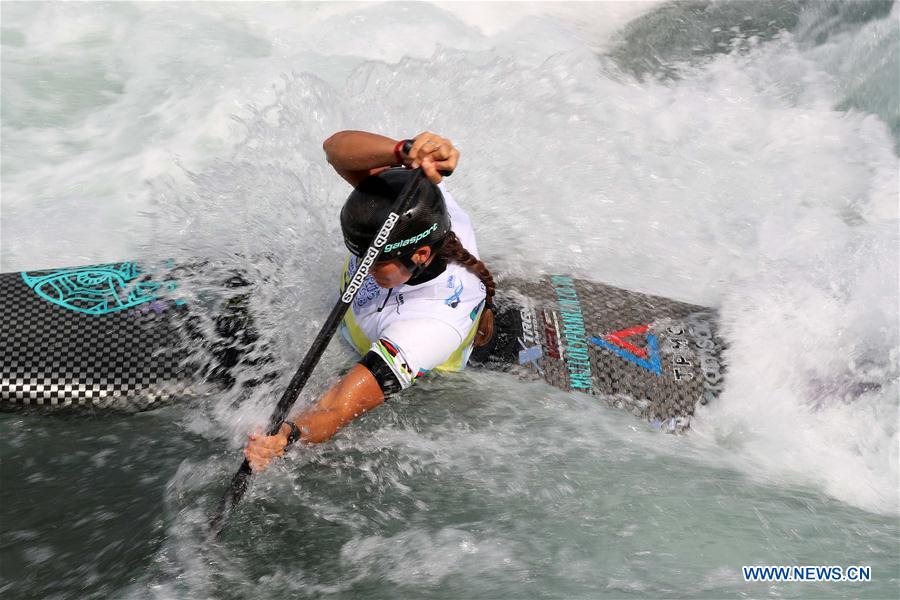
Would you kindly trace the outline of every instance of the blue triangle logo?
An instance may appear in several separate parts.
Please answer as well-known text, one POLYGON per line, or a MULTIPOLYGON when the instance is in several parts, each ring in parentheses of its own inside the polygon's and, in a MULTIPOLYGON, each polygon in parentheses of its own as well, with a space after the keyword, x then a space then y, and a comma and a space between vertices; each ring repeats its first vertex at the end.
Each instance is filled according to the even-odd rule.
POLYGON ((662 376, 662 368, 658 340, 654 334, 646 334, 647 346, 643 349, 638 349, 631 344, 624 343, 618 334, 623 332, 616 332, 606 337, 611 341, 594 336, 589 340, 598 346, 608 350, 628 361, 659 376, 662 376), (646 357, 639 356, 638 353, 646 354, 646 357), (634 353, 631 348, 638 351, 634 353))

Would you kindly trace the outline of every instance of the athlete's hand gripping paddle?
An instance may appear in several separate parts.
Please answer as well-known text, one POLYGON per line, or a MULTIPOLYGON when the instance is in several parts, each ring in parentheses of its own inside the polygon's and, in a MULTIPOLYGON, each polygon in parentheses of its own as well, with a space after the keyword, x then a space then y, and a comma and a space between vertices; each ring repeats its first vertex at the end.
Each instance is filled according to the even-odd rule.
MULTIPOLYGON (((372 266, 380 256, 390 234, 425 179, 423 171, 415 168, 412 178, 401 191, 386 220, 363 257, 343 293, 316 337, 279 401, 269 421, 268 436, 277 434, 295 401, 321 357, 372 266)), ((252 471, 249 461, 245 459, 233 477, 229 488, 224 495, 210 523, 211 533, 215 536, 221 529, 227 516, 240 500, 247 488, 252 471)))

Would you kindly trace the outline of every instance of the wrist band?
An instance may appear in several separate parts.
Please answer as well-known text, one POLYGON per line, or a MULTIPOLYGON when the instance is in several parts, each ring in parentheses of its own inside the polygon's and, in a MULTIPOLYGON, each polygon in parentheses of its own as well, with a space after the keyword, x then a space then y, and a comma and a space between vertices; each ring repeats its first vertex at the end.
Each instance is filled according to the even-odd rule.
POLYGON ((412 147, 413 141, 408 139, 398 141, 394 147, 394 154, 399 165, 404 165, 405 161, 402 154, 407 154, 412 147))
POLYGON ((281 425, 287 424, 290 428, 290 432, 285 448, 291 445, 295 442, 300 439, 301 434, 299 429, 293 421, 289 420, 284 420, 281 425))

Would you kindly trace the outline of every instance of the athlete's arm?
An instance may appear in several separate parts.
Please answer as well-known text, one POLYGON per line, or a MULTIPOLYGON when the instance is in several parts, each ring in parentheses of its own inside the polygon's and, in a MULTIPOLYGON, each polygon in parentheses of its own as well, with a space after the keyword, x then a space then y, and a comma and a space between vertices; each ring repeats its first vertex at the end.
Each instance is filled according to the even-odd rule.
MULTIPOLYGON (((379 384, 369 370, 364 366, 356 364, 344 377, 327 391, 316 404, 289 418, 297 425, 301 433, 300 440, 309 443, 318 443, 329 439, 344 425, 355 418, 383 403, 384 395, 379 384)), ((291 429, 285 423, 276 435, 251 434, 244 453, 254 471, 264 470, 274 457, 283 455, 291 429)))
MULTIPOLYGON (((355 187, 365 178, 392 166, 400 166, 394 151, 399 141, 381 135, 359 131, 342 131, 332 135, 322 144, 327 159, 339 175, 355 187)), ((409 155, 401 155, 402 163, 414 168, 421 166, 429 180, 436 184, 443 180, 439 170, 451 171, 455 169, 459 159, 459 152, 449 140, 431 132, 423 132, 415 137, 409 155)))
POLYGON ((376 134, 359 131, 342 131, 332 135, 322 144, 327 160, 341 177, 355 187, 364 179, 398 163, 394 150, 398 141, 376 134))
MULTIPOLYGON (((437 319, 415 319, 392 323, 385 329, 384 336, 374 344, 372 350, 312 406, 290 417, 300 431, 300 440, 307 443, 316 443, 328 440, 343 426, 355 418, 383 403, 385 391, 391 393, 410 386, 420 370, 429 370, 447 360, 461 341, 459 333, 451 326, 437 319)), ((251 434, 244 453, 254 471, 264 470, 273 458, 284 454, 291 430, 285 423, 276 435, 251 434)))

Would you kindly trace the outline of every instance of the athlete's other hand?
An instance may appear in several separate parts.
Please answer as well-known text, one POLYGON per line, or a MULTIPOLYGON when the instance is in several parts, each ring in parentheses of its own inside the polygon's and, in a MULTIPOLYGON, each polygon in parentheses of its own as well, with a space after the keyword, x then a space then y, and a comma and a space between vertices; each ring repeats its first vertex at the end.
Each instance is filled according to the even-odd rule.
POLYGON ((249 462, 253 471, 258 472, 263 471, 269 464, 273 458, 282 456, 284 454, 288 439, 289 431, 288 427, 288 434, 281 430, 278 434, 271 436, 267 436, 259 434, 249 434, 249 441, 244 450, 244 455, 249 462))
POLYGON ((460 154, 450 140, 433 133, 425 131, 416 136, 408 155, 411 168, 421 167, 430 181, 437 184, 444 178, 439 171, 454 171, 458 163, 460 154))

